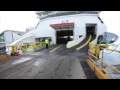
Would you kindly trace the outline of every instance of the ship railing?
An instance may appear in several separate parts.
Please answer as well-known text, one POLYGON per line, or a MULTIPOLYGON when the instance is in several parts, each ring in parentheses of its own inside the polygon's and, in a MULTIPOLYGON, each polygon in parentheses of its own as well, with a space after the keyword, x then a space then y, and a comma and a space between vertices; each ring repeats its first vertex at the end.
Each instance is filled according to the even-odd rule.
MULTIPOLYGON (((107 48, 103 48, 103 44, 102 47, 99 48, 102 50, 102 58, 101 59, 97 57, 95 53, 93 54, 94 53, 89 50, 91 49, 89 49, 87 58, 87 62, 92 70, 93 70, 99 79, 117 79, 114 77, 109 73, 105 70, 105 67, 107 67, 114 71, 116 73, 120 74, 120 70, 117 69, 108 64, 103 61, 104 57, 104 51, 105 49, 108 50, 120 53, 120 51, 118 50, 112 50, 107 48)), ((97 46, 93 46, 94 48, 97 46)))

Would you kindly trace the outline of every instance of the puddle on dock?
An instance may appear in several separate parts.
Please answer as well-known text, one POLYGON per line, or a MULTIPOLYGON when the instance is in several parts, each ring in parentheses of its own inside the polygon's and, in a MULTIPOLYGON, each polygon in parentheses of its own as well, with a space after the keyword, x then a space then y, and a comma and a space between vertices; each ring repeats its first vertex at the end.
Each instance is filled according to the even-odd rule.
POLYGON ((40 65, 44 63, 44 59, 40 59, 38 60, 34 63, 34 67, 38 67, 36 66, 40 65))
POLYGON ((18 60, 13 62, 12 65, 18 64, 28 61, 33 59, 29 57, 25 57, 27 58, 22 58, 18 60))
POLYGON ((33 52, 35 53, 28 52, 30 53, 26 53, 28 54, 37 56, 40 55, 44 55, 44 52, 33 52))

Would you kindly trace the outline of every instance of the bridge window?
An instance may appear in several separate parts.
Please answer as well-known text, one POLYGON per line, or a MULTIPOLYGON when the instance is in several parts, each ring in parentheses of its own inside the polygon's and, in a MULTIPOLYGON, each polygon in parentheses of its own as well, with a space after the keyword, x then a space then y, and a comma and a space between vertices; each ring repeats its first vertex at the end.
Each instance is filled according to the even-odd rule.
MULTIPOLYGON (((42 15, 44 13, 45 16, 40 18, 42 20, 42 19, 49 18, 49 17, 64 16, 64 15, 74 15, 74 14, 98 14, 98 12, 97 11, 75 11, 73 12, 71 11, 71 12, 67 12, 67 13, 58 13, 58 14, 48 15, 50 13, 54 11, 45 11, 45 12, 42 12, 42 15), (47 16, 46 15, 47 15, 47 16)), ((103 22, 102 20, 101 22, 103 22)))

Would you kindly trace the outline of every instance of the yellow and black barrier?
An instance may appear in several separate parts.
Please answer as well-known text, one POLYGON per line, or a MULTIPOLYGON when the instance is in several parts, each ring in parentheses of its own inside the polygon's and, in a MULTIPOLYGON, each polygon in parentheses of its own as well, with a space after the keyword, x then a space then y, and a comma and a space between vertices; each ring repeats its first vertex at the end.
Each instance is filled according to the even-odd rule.
POLYGON ((20 49, 22 52, 26 52, 31 49, 33 49, 45 47, 46 43, 45 45, 45 42, 35 42, 33 43, 29 43, 20 45, 16 45, 8 46, 9 49, 11 46, 12 50, 12 55, 16 54, 17 51, 18 53, 20 49))

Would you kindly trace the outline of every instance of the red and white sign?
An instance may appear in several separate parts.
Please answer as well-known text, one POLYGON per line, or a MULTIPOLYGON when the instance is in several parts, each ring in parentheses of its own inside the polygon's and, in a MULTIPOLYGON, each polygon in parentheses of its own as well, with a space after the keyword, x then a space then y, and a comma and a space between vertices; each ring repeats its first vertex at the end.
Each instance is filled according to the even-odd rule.
POLYGON ((74 22, 69 22, 65 23, 55 24, 50 24, 50 26, 56 30, 73 30, 74 28, 74 22))

